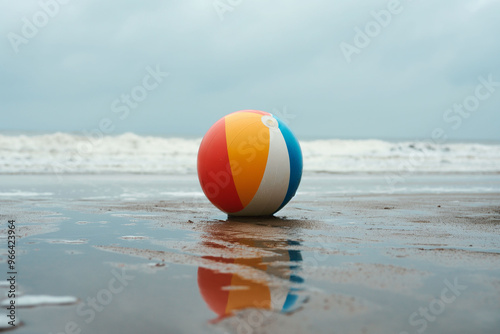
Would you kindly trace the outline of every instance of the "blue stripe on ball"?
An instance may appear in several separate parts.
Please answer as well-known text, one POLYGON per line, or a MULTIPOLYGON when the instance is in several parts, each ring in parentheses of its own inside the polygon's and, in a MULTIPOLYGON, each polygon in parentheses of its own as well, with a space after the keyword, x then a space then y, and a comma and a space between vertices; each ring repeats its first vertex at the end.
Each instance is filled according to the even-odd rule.
POLYGON ((275 117, 278 121, 280 130, 284 138, 286 143, 289 156, 290 168, 290 179, 288 189, 284 199, 277 211, 281 210, 291 199, 295 194, 297 190, 301 180, 303 165, 301 148, 297 140, 287 125, 282 121, 275 117))

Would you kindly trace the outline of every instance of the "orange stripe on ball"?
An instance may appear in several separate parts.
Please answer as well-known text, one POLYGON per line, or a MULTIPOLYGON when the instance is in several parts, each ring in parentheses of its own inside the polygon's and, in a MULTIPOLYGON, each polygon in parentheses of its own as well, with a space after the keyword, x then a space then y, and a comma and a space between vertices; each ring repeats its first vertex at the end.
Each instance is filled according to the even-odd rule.
POLYGON ((226 127, 227 150, 229 159, 232 163, 232 173, 235 186, 243 207, 247 206, 253 198, 259 187, 266 168, 269 151, 269 129, 261 122, 262 114, 253 112, 241 112, 231 114, 225 117, 226 127))

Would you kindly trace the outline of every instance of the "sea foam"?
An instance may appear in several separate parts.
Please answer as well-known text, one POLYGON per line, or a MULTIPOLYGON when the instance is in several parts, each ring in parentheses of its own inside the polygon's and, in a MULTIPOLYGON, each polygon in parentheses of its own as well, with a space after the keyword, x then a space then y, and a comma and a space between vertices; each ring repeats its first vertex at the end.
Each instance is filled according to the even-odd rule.
MULTIPOLYGON (((195 139, 142 136, 130 133, 99 138, 90 138, 85 136, 65 133, 56 133, 43 135, 0 135, 0 174, 47 173, 65 174, 94 173, 196 174, 196 157, 201 138, 195 139)), ((412 141, 392 142, 377 140, 347 140, 331 139, 325 140, 301 141, 305 172, 348 173, 404 173, 409 172, 432 173, 500 173, 500 144, 468 143, 452 143, 438 144, 422 141, 412 141)))

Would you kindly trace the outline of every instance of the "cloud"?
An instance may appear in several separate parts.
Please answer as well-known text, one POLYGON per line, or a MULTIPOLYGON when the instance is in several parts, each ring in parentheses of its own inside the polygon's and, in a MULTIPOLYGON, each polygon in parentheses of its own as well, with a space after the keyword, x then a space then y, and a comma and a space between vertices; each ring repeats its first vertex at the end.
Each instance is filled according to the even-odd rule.
MULTIPOLYGON (((363 29, 373 18, 371 12, 386 9, 389 1, 373 1, 368 3, 280 0, 271 2, 262 0, 242 1, 224 14, 222 21, 210 0, 168 2, 156 0, 143 3, 135 1, 70 1, 26 44, 20 45, 20 53, 14 54, 6 36, 10 32, 21 32, 23 16, 29 19, 41 8, 38 1, 0 2, 0 35, 5 37, 2 41, 0 88, 0 130, 78 131, 96 125, 102 117, 113 116, 111 102, 140 83, 148 66, 160 66, 171 75, 125 120, 118 122, 116 132, 127 132, 200 135, 221 115, 238 109, 255 108, 270 110, 285 106, 296 114, 296 133, 306 136, 361 137, 395 138, 400 137, 426 138, 433 127, 442 125, 442 114, 449 105, 464 98, 475 88, 478 76, 492 74, 500 78, 500 65, 496 59, 500 49, 496 34, 500 25, 494 17, 500 5, 493 1, 451 1, 434 2, 401 0, 403 11, 392 18, 391 22, 348 64, 339 47, 342 42, 353 43, 356 27, 363 29)), ((457 138, 499 138, 491 120, 498 122, 499 93, 489 100, 460 130, 451 134, 457 138)))

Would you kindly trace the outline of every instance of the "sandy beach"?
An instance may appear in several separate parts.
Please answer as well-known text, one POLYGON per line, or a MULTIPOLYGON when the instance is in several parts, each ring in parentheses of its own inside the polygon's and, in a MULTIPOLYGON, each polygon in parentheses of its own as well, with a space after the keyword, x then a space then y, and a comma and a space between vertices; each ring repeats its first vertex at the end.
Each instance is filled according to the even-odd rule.
POLYGON ((500 0, 432 1, 245 1, 241 0, 145 1, 92 1, 38 0, 0 2, 0 31, 3 37, 0 66, 0 334, 303 334, 500 334, 500 42, 500 0))
MULTIPOLYGON (((211 205, 200 192, 194 176, 120 175, 71 175, 58 182, 50 175, 2 175, 0 234, 6 238, 8 220, 15 220, 16 236, 17 304, 15 333, 134 333, 138 332, 203 333, 497 333, 500 326, 500 202, 500 175, 410 175, 396 188, 389 188, 381 175, 305 175, 298 194, 290 204, 272 218, 229 218, 211 205)), ((2 245, 1 266, 7 263, 7 248, 2 245)), ((8 290, 8 283, 3 281, 0 289, 8 290)))

